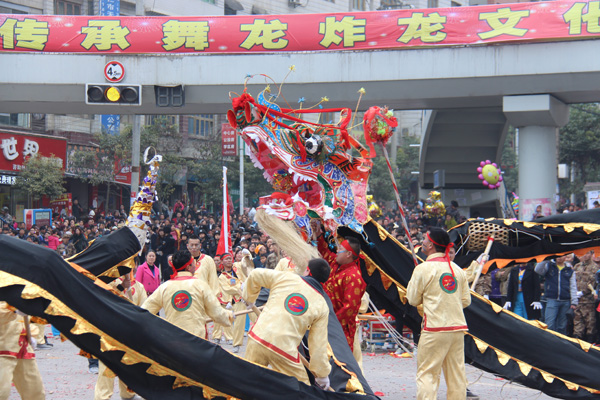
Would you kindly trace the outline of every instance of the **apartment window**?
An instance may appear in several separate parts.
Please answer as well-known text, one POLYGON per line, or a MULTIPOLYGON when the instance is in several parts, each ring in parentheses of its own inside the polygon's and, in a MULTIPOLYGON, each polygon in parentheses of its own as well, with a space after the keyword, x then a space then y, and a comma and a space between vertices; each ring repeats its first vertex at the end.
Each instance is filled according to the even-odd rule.
POLYGON ((202 115, 190 117, 188 119, 188 135, 193 136, 208 137, 212 134, 213 130, 214 122, 212 114, 202 114, 202 115))
POLYGON ((30 128, 29 114, 19 113, 0 113, 0 125, 26 128, 30 128))
POLYGON ((438 8, 439 6, 439 0, 427 0, 427 8, 438 8))
POLYGON ((202 0, 202 1, 210 4, 214 4, 212 5, 216 4, 216 0, 202 0))
POLYGON ((462 5, 460 3, 453 1, 451 3, 451 7, 461 7, 462 5))
POLYGON ((81 5, 61 0, 57 0, 55 3, 55 15, 81 15, 81 5))
POLYGON ((366 10, 365 5, 365 0, 352 0, 352 4, 353 9, 357 10, 364 11, 366 10))
POLYGON ((5 7, 0 5, 0 14, 28 14, 28 12, 21 10, 16 9, 8 7, 5 7))

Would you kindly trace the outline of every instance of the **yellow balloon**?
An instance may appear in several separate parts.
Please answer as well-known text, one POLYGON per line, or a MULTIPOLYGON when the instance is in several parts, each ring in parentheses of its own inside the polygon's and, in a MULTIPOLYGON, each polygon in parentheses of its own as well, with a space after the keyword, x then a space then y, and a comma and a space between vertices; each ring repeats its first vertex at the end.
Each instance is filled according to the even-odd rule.
POLYGON ((482 172, 485 181, 486 181, 490 184, 494 185, 498 183, 500 178, 500 175, 497 168, 490 164, 488 164, 483 167, 482 172))

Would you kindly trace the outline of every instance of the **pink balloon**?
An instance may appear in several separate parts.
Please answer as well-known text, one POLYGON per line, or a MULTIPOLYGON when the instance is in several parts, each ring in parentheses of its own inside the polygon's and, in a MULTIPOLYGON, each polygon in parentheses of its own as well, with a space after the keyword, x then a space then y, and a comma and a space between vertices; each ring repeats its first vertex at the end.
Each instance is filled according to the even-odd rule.
MULTIPOLYGON (((482 174, 479 174, 478 177, 479 179, 484 180, 484 178, 482 174)), ((485 184, 485 181, 484 182, 485 184)))
POLYGON ((497 168, 497 164, 496 163, 492 163, 493 166, 497 168))
POLYGON ((485 162, 483 161, 481 161, 480 164, 480 166, 483 166, 481 167, 485 166, 485 162))
POLYGON ((488 186, 488 182, 487 181, 483 181, 482 183, 484 186, 488 186))
POLYGON ((490 164, 492 162, 490 160, 486 160, 485 162, 486 164, 490 164))
POLYGON ((503 177, 501 175, 499 178, 499 182, 502 182, 503 181, 503 177))
POLYGON ((478 167, 477 170, 477 171, 481 173, 483 168, 482 167, 478 167))

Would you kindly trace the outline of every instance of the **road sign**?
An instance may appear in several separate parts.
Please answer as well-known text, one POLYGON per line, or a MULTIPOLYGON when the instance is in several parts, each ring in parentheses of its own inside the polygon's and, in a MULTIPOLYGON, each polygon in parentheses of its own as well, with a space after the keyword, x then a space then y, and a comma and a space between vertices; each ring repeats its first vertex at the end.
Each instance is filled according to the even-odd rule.
POLYGON ((104 71, 104 75, 106 80, 113 83, 120 82, 124 77, 125 72, 123 65, 119 62, 115 61, 111 61, 106 64, 104 71))

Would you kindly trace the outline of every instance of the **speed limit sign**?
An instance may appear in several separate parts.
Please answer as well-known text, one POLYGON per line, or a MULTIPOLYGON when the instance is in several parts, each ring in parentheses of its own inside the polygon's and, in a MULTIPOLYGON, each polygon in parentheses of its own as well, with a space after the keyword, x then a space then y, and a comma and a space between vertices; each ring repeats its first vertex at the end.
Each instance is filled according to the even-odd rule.
POLYGON ((125 73, 123 65, 119 62, 115 61, 111 61, 106 64, 104 71, 104 75, 107 81, 115 83, 121 81, 124 77, 124 73, 125 73))

